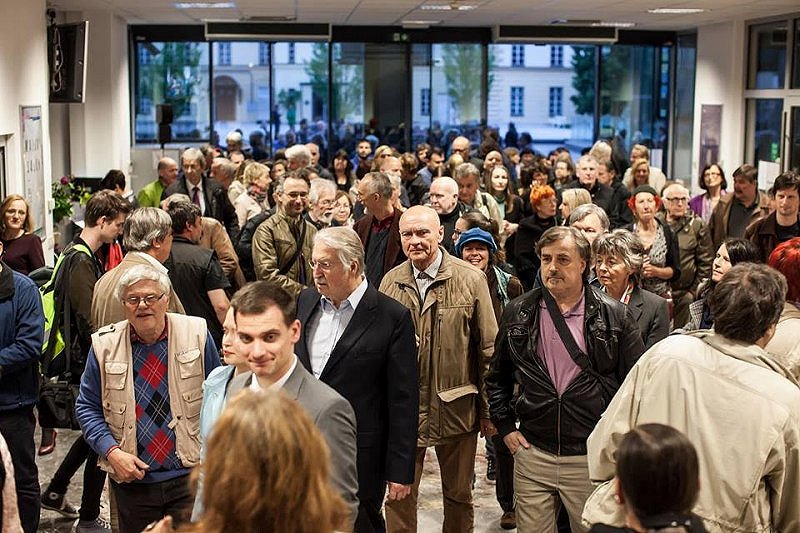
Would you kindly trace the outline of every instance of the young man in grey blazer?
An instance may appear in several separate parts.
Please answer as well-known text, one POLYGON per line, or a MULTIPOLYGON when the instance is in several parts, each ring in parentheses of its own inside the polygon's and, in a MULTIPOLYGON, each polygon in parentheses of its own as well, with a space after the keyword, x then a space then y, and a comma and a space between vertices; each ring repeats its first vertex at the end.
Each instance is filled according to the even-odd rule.
POLYGON ((249 360, 251 371, 237 376, 230 384, 227 396, 228 400, 245 388, 255 390, 278 388, 294 399, 306 410, 322 433, 330 449, 332 482, 351 510, 348 523, 342 525, 341 530, 351 531, 358 511, 356 453, 356 418, 351 405, 333 389, 310 374, 295 356, 294 348, 300 337, 301 325, 297 318, 295 299, 282 288, 264 280, 249 284, 235 294, 230 303, 235 312, 238 351, 249 360))

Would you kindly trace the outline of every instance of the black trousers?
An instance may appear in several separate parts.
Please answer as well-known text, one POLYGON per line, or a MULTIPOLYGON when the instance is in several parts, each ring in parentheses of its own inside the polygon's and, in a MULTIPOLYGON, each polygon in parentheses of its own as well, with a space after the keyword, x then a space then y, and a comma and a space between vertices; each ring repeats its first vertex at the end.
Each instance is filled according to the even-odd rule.
POLYGON ((24 533, 34 533, 38 530, 40 509, 40 488, 38 480, 38 471, 35 459, 36 446, 34 441, 35 417, 33 413, 34 405, 20 408, 0 411, 0 430, 6 442, 12 458, 19 513, 24 533))
POLYGON ((355 522, 354 533, 386 533, 386 525, 381 510, 385 493, 385 485, 383 485, 381 490, 368 495, 365 491, 359 490, 358 494, 359 502, 358 514, 355 522))
POLYGON ((514 470, 514 458, 499 433, 491 438, 494 448, 496 471, 496 498, 501 508, 505 512, 514 511, 514 488, 513 484, 514 470))
POLYGON ((71 479, 83 463, 84 466, 83 479, 83 489, 79 514, 81 520, 94 520, 99 516, 101 495, 107 474, 97 466, 98 458, 97 454, 91 449, 81 435, 74 442, 53 476, 46 491, 61 494, 66 494, 71 479))
POLYGON ((172 515, 176 527, 187 521, 193 505, 194 499, 189 487, 189 475, 183 475, 175 478, 155 483, 118 483, 112 480, 110 485, 116 502, 119 519, 120 533, 141 533, 147 525, 162 518, 167 515, 172 515))

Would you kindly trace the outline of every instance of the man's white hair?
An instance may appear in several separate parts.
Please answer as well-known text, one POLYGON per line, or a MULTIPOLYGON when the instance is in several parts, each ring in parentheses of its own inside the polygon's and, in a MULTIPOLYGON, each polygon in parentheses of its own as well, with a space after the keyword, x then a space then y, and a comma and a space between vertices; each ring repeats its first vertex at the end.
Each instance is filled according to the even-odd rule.
POLYGON ((115 289, 115 295, 117 299, 121 301, 129 287, 140 281, 149 280, 157 282, 161 289, 167 297, 171 294, 172 288, 170 280, 168 276, 149 265, 136 265, 122 275, 115 289))
POLYGON ((285 156, 288 161, 293 162, 297 162, 302 167, 310 166, 312 157, 309 149, 304 144, 295 144, 285 150, 285 156))

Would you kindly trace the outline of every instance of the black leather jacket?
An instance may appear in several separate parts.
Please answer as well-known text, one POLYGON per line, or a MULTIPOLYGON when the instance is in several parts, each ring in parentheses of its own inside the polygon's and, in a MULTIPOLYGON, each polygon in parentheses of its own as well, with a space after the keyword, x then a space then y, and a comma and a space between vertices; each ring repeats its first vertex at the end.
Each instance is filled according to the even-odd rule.
POLYGON ((567 456, 587 454, 586 440, 627 374, 645 350, 637 323, 626 306, 608 296, 596 287, 586 285, 585 294, 584 334, 590 365, 581 371, 559 397, 544 363, 536 354, 536 344, 538 340, 541 289, 537 288, 510 302, 506 307, 495 344, 495 352, 489 375, 486 379, 491 417, 502 437, 516 429, 515 420, 520 419, 520 431, 531 444, 547 452, 567 456), (514 400, 514 384, 519 384, 519 396, 514 400))

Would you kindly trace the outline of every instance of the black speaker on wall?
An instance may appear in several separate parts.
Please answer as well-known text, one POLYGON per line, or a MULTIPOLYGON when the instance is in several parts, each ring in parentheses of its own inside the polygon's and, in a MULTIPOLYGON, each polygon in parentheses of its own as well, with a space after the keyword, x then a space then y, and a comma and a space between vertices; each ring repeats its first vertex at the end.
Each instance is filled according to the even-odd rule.
POLYGON ((84 90, 85 86, 88 30, 88 21, 82 21, 77 23, 63 24, 57 25, 52 23, 48 28, 48 56, 50 84, 49 101, 53 103, 84 103, 85 99, 84 90))
POLYGON ((158 125, 158 143, 162 145, 172 142, 172 136, 171 125, 173 121, 173 110, 171 105, 167 104, 158 104, 156 107, 156 121, 158 125))

